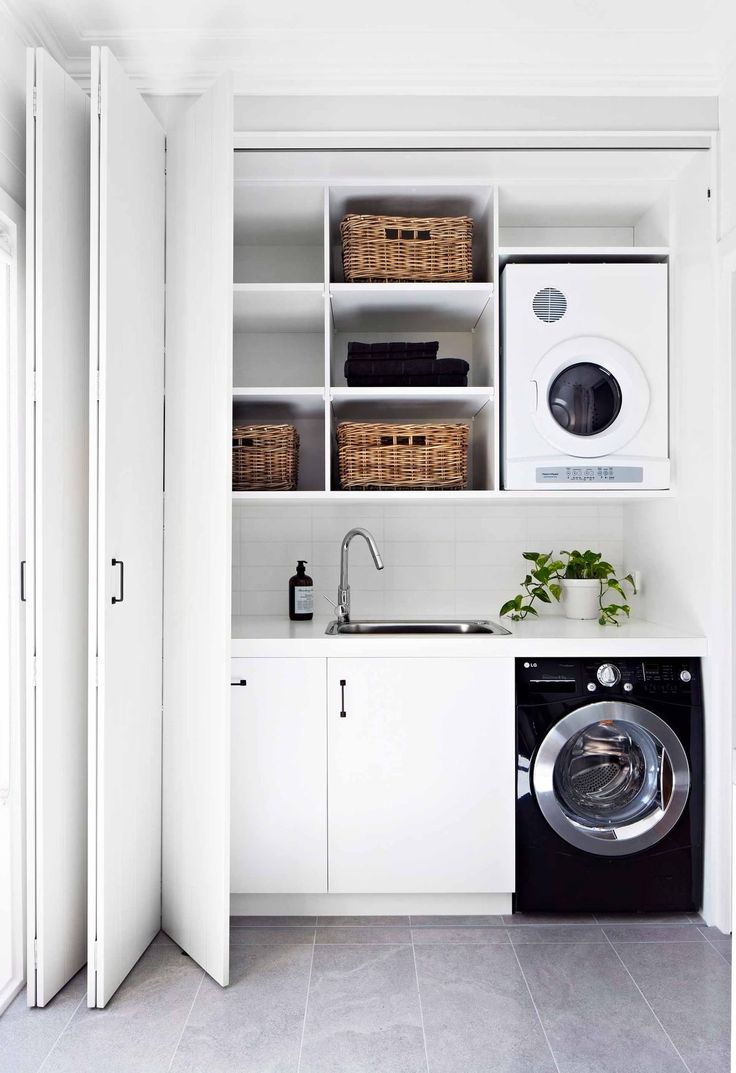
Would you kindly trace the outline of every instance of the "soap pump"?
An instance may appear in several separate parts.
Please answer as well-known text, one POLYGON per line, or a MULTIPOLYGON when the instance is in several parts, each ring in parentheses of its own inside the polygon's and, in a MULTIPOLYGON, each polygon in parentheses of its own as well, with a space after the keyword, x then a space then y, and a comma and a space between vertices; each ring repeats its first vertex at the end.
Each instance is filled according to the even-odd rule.
POLYGON ((289 616, 292 621, 304 621, 313 619, 313 579, 307 575, 305 570, 306 560, 299 560, 296 569, 296 574, 289 579, 289 616))

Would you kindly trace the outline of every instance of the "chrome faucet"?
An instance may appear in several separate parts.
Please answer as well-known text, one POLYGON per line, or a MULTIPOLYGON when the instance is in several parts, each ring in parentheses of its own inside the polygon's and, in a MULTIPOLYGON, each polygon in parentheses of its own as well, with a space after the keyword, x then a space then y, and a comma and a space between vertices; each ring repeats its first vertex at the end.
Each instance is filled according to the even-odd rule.
POLYGON ((353 538, 357 536, 363 537, 367 543, 377 570, 382 570, 384 565, 376 543, 371 533, 360 527, 350 529, 344 538, 341 545, 340 574, 336 612, 338 623, 342 624, 350 621, 350 589, 348 581, 348 549, 353 538))

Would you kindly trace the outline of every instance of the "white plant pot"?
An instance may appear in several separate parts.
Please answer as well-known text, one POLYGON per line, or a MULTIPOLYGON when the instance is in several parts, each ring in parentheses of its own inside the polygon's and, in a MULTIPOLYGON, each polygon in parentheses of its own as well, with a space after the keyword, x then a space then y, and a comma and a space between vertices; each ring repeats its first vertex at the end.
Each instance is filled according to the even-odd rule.
POLYGON ((562 599, 565 616, 569 619, 582 620, 598 619, 600 611, 599 603, 600 581, 593 579, 561 579, 562 599))

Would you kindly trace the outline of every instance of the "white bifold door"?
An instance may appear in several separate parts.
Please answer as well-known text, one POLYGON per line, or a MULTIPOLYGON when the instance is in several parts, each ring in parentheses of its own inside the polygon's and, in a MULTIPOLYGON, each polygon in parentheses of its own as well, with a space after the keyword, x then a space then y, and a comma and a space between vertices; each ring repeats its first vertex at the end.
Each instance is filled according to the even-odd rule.
POLYGON ((27 561, 25 575, 27 610, 26 750, 27 754, 27 996, 29 1005, 44 1006, 86 962, 87 879, 87 655, 89 283, 89 98, 42 49, 29 49, 27 71, 27 382, 26 447, 27 561))
POLYGON ((156 119, 107 49, 92 49, 91 222, 90 620, 88 1005, 104 1007, 162 925, 177 942, 223 985, 228 980, 230 519, 229 451, 232 327, 232 114, 230 89, 218 87, 195 103, 168 142, 156 119), (164 437, 167 462, 164 492, 164 437))
POLYGON ((107 49, 92 49, 91 198, 91 321, 90 520, 91 542, 90 594, 89 937, 88 1005, 103 1007, 160 929, 162 660, 165 185, 165 136, 162 128, 107 49))

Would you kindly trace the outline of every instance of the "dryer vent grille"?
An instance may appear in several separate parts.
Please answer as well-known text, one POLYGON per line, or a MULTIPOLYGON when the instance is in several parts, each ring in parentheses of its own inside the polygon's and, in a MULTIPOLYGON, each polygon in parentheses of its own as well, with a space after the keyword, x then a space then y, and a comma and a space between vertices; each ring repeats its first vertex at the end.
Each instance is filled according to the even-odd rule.
POLYGON ((566 313, 567 303, 564 294, 554 287, 548 287, 538 291, 533 300, 533 310, 537 318, 548 324, 558 321, 566 313))

